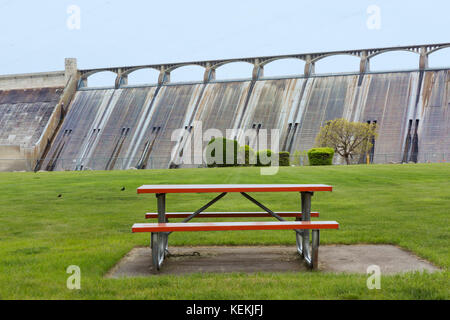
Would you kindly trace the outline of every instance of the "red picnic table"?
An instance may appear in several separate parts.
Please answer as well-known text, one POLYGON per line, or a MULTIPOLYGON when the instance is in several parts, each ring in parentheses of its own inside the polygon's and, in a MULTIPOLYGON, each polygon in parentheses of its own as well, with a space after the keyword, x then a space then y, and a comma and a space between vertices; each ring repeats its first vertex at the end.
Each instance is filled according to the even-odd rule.
POLYGON ((151 232, 151 244, 153 265, 159 271, 168 252, 168 236, 175 231, 220 231, 243 230, 270 230, 293 229, 296 234, 297 251, 304 259, 310 268, 317 269, 318 263, 319 233, 321 229, 338 229, 339 225, 336 221, 311 221, 311 217, 319 217, 319 212, 311 212, 311 198, 314 192, 323 191, 332 191, 332 186, 317 184, 193 184, 189 185, 143 185, 137 189, 137 194, 151 193, 156 194, 157 202, 157 213, 146 213, 146 218, 157 218, 159 223, 135 223, 132 228, 132 232, 151 232), (301 212, 274 212, 248 194, 247 192, 299 192, 301 196, 301 212), (219 195, 194 212, 166 212, 166 197, 167 193, 220 193, 219 195), (239 193, 262 209, 262 212, 203 212, 209 207, 227 194, 232 192, 239 193), (279 220, 274 222, 218 222, 186 223, 195 217, 200 218, 208 218, 215 217, 220 218, 265 217, 271 216, 279 220), (169 223, 168 218, 184 218, 180 223, 169 223), (283 217, 295 217, 295 221, 286 221, 283 217), (312 238, 310 244, 310 229, 312 233, 312 238))

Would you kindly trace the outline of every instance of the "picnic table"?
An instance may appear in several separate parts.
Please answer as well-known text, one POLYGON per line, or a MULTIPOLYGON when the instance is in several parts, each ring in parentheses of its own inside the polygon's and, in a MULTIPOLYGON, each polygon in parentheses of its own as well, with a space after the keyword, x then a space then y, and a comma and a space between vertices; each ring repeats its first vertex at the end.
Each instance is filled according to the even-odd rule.
POLYGON ((137 190, 138 194, 152 193, 156 195, 157 201, 157 213, 146 213, 145 218, 157 218, 158 223, 135 223, 132 227, 132 232, 151 232, 151 246, 153 265, 159 271, 168 252, 168 238, 170 233, 178 231, 221 231, 244 230, 286 230, 290 229, 295 231, 297 251, 304 259, 310 268, 316 269, 318 265, 319 233, 321 229, 338 229, 339 225, 336 221, 311 221, 311 217, 319 217, 319 212, 311 212, 311 198, 315 192, 326 191, 332 191, 332 186, 317 184, 193 184, 189 185, 142 185, 137 190), (271 210, 253 197, 248 194, 250 192, 299 192, 301 196, 301 211, 290 211, 276 212, 271 210), (170 193, 220 193, 218 195, 194 212, 166 212, 166 195, 170 193), (223 197, 228 193, 239 193, 247 199, 261 208, 262 212, 206 212, 204 211, 223 197), (187 223, 194 218, 243 218, 246 217, 273 217, 279 221, 270 222, 264 221, 217 222, 187 223), (180 223, 169 223, 169 218, 184 218, 180 223), (286 221, 285 217, 294 217, 296 221, 286 221), (312 235, 310 244, 310 230, 312 235))

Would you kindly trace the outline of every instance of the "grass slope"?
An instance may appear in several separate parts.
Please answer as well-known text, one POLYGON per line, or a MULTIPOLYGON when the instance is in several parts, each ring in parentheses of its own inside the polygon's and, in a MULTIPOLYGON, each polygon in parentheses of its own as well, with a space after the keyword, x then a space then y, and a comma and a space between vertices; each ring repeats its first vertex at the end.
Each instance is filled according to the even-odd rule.
MULTIPOLYGON (((275 176, 261 176, 258 168, 224 168, 204 169, 27 173, 0 173, 0 298, 9 299, 205 299, 449 299, 449 268, 450 263, 448 218, 450 211, 450 164, 416 164, 412 165, 375 165, 281 168, 275 176), (334 192, 318 192, 313 196, 312 209, 322 212, 320 220, 337 220, 341 229, 321 232, 321 244, 385 243, 398 245, 442 267, 444 271, 433 274, 408 273, 401 275, 382 277, 381 290, 368 290, 366 286, 367 275, 308 273, 208 274, 125 279, 104 279, 105 273, 134 246, 148 245, 149 234, 131 234, 131 224, 145 221, 143 213, 157 209, 155 195, 136 195, 136 188, 143 184, 168 184, 173 183, 320 183, 334 185, 334 192), (68 290, 66 267, 77 264, 81 269, 81 290, 68 290)), ((294 235, 287 231, 238 231, 228 232, 174 233, 170 238, 169 245, 247 245, 294 244, 294 235)), ((193 211, 212 198, 213 194, 179 194, 168 196, 168 211, 193 211)), ((255 197, 274 210, 300 210, 299 193, 258 194, 254 193, 255 197)), ((253 204, 236 194, 229 194, 213 206, 210 211, 245 210, 257 209, 253 204)))

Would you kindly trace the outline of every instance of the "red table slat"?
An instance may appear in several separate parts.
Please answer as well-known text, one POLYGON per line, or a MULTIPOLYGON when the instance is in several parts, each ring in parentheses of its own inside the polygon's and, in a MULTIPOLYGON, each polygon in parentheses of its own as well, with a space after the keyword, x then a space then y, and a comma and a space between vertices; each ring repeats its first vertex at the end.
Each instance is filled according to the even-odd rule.
POLYGON ((336 221, 317 221, 313 222, 309 221, 279 221, 277 222, 225 222, 203 223, 137 223, 133 225, 132 230, 134 232, 162 232, 185 231, 216 231, 239 230, 274 230, 297 229, 338 229, 339 225, 336 221))
POLYGON ((299 192, 332 191, 332 186, 320 184, 199 184, 183 185, 143 185, 137 189, 137 193, 202 193, 225 192, 299 192))

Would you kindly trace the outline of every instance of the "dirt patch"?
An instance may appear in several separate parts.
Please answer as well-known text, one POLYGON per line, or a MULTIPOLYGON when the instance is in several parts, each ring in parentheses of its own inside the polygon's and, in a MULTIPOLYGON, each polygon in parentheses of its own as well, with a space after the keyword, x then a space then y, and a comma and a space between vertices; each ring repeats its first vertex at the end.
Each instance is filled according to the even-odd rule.
MULTIPOLYGON (((146 276, 154 276, 160 274, 183 274, 204 272, 213 273, 240 272, 246 273, 265 272, 308 272, 309 270, 298 254, 294 246, 224 246, 208 247, 169 247, 170 254, 165 260, 161 270, 157 273, 152 266, 151 251, 148 247, 135 247, 105 276, 111 278, 146 276)), ((331 245, 320 247, 319 260, 319 271, 327 272, 366 273, 368 265, 376 265, 380 267, 382 274, 392 274, 411 271, 421 271, 426 270, 430 272, 438 271, 440 269, 407 251, 392 245, 331 245)))

